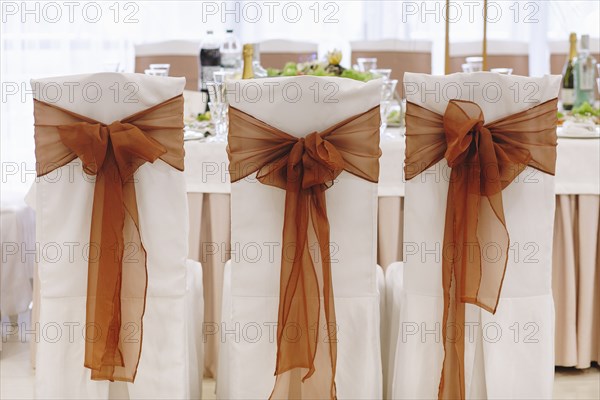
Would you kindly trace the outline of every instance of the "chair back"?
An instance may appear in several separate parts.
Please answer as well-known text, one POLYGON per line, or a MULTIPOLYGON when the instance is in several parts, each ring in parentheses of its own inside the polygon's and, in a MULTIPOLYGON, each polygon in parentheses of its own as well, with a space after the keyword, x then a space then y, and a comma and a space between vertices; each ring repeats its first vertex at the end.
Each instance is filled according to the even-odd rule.
POLYGON ((391 69, 391 79, 398 79, 398 83, 397 90, 401 97, 404 97, 404 90, 402 84, 405 72, 426 73, 432 73, 432 43, 429 41, 407 41, 392 39, 375 41, 356 41, 351 43, 352 58, 352 65, 356 64, 358 58, 377 58, 377 67, 391 69))
MULTIPOLYGON (((488 41, 488 53, 487 60, 489 69, 496 68, 513 68, 513 75, 529 76, 529 43, 525 42, 501 41, 493 41, 488 41)), ((451 73, 462 72, 462 66, 465 62, 465 58, 471 56, 481 56, 482 52, 482 43, 480 42, 465 42, 451 43, 450 49, 451 67, 451 73)))
MULTIPOLYGON (((379 350, 379 328, 370 324, 379 319, 379 309, 376 273, 376 229, 377 185, 344 171, 325 192, 330 230, 332 283, 335 300, 335 311, 338 328, 336 385, 339 398, 381 398, 381 360, 379 350), (361 368, 354 367, 360 359, 361 368)), ((233 249, 231 271, 231 311, 227 318, 235 325, 257 324, 264 327, 278 320, 282 250, 282 231, 284 223, 285 190, 260 183, 254 174, 231 184, 231 237, 233 249)), ((380 101, 380 82, 372 81, 366 83, 343 78, 303 76, 271 78, 266 86, 262 79, 234 81, 228 85, 229 105, 292 136, 302 138, 314 132, 321 132, 350 117, 363 113, 376 107, 380 101)), ((267 398, 273 389, 277 344, 262 329, 264 334, 254 342, 227 343, 229 363, 227 382, 231 385, 226 392, 233 398, 267 398)))
POLYGON ((185 89, 197 91, 199 78, 199 59, 200 43, 185 41, 168 41, 163 42, 135 45, 135 73, 143 73, 152 64, 170 64, 169 75, 175 77, 186 77, 186 82, 185 89))
POLYGON ((265 68, 275 68, 280 69, 284 67, 287 62, 294 62, 298 63, 303 62, 313 61, 317 59, 318 51, 318 46, 316 43, 285 40, 268 40, 259 43, 260 57, 261 65, 265 68))

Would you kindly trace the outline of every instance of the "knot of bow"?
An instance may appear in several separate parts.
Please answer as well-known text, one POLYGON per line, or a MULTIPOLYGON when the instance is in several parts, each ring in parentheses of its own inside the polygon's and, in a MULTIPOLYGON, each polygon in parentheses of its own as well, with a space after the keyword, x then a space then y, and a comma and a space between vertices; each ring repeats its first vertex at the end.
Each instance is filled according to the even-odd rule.
POLYGON ((139 128, 133 124, 116 121, 109 125, 105 125, 100 123, 80 122, 68 125, 61 125, 57 127, 62 142, 68 147, 81 159, 84 171, 91 175, 97 175, 105 164, 110 148, 120 177, 123 182, 129 179, 143 162, 153 162, 167 151, 165 147, 157 141, 147 135, 139 128))

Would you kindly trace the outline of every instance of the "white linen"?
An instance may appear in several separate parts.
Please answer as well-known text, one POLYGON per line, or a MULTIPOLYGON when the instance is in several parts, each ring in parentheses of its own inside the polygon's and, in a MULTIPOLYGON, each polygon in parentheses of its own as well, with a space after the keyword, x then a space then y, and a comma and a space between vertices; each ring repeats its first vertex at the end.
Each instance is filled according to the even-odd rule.
MULTIPOLYGON (((42 248, 52 244, 61 253, 55 258, 42 252, 39 263, 41 340, 38 345, 36 364, 36 397, 41 398, 56 398, 101 399, 109 396, 109 381, 90 381, 90 371, 83 366, 85 341, 83 337, 86 317, 87 269, 88 248, 94 188, 94 181, 83 172, 80 160, 76 160, 37 180, 35 194, 37 240, 42 248), (49 329, 59 329, 59 335, 44 333, 49 329)), ((188 226, 187 205, 183 173, 159 160, 141 166, 134 175, 142 241, 147 253, 148 281, 142 352, 135 383, 127 385, 129 398, 187 398, 200 391, 189 375, 198 367, 190 368, 191 359, 196 357, 197 351, 191 350, 187 341, 191 308, 186 300, 186 286, 197 287, 198 281, 188 281, 186 266, 188 226)), ((105 123, 110 123, 153 106, 182 93, 185 82, 184 78, 160 78, 137 74, 114 74, 104 73, 32 80, 36 98, 105 123), (93 102, 83 96, 84 91, 74 89, 73 98, 64 94, 55 99, 43 88, 52 87, 67 88, 67 83, 79 88, 93 86, 100 89, 98 98, 93 102), (134 85, 138 90, 133 101, 115 101, 113 88, 134 85)))
MULTIPOLYGON (((467 304, 466 322, 474 328, 465 333, 465 383, 467 398, 520 398, 551 398, 554 367, 554 311, 551 290, 551 274, 552 238, 554 215, 554 177, 527 169, 502 192, 507 227, 512 244, 498 310, 494 315, 467 304)), ((450 175, 444 160, 406 183, 405 210, 405 258, 399 329, 393 373, 392 398, 430 399, 437 397, 443 353, 440 325, 443 311, 441 258, 448 183, 443 177, 450 175)), ((500 96, 493 102, 485 99, 479 90, 471 98, 466 90, 459 98, 474 101, 482 108, 487 123, 529 108, 536 105, 514 97, 511 88, 532 84, 538 89, 536 100, 543 102, 557 97, 560 81, 560 76, 533 78, 485 73, 438 76, 406 73, 404 85, 414 90, 407 89, 407 99, 440 114, 444 113, 448 100, 442 97, 439 89, 427 97, 423 94, 426 89, 475 84, 480 88, 490 85, 498 85, 500 96)))
MULTIPOLYGON (((558 152, 555 181, 555 194, 600 194, 600 139, 572 139, 558 137, 558 152)), ((187 192, 206 193, 230 193, 231 189, 227 168, 228 164, 225 143, 221 143, 197 141, 187 141, 185 145, 186 153, 186 164, 185 175, 187 192)), ((388 128, 398 139, 382 139, 380 146, 382 150, 382 156, 380 160, 380 177, 378 185, 378 197, 389 197, 404 196, 405 184, 403 172, 404 154, 404 128, 388 128)))
MULTIPOLYGON (((226 382, 227 387, 218 383, 218 398, 245 399, 268 398, 273 388, 276 353, 276 326, 279 297, 280 247, 283 223, 285 191, 259 183, 254 178, 247 178, 232 185, 231 208, 232 235, 231 298, 223 301, 225 307, 230 300, 230 309, 224 311, 222 332, 229 332, 222 339, 220 357, 226 357, 228 368, 219 370, 219 379, 226 382), (235 340, 237 329, 241 329, 241 340, 235 340)), ((380 312, 376 278, 376 185, 343 171, 326 194, 328 215, 331 228, 332 256, 332 274, 338 330, 338 351, 336 381, 338 398, 368 399, 381 398, 382 394, 379 326, 380 312)), ((254 103, 230 96, 231 105, 267 123, 292 135, 302 137, 314 131, 321 131, 349 117, 366 111, 379 104, 380 82, 374 81, 365 83, 344 79, 305 76, 288 78, 273 78, 275 102, 269 102, 269 88, 258 80, 247 80, 234 82, 242 92, 248 84, 259 88, 263 100, 254 103), (315 101, 311 85, 323 85, 329 81, 336 85, 336 103, 324 103, 325 90, 315 101), (297 85, 303 93, 295 103, 283 101, 282 91, 286 84, 297 85)))
POLYGON ((559 137, 558 141, 557 156, 557 163, 555 181, 555 192, 557 195, 561 194, 591 194, 600 195, 600 138, 592 139, 572 139, 559 137))

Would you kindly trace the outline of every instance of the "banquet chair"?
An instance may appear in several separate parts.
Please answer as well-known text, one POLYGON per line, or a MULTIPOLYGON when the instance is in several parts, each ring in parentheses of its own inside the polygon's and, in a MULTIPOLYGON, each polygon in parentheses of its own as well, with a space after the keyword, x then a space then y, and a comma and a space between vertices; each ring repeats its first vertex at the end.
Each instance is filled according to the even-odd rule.
POLYGON ((175 41, 170 41, 142 44, 135 45, 135 73, 142 73, 149 68, 150 64, 170 64, 169 75, 175 77, 186 77, 185 90, 198 91, 199 73, 199 59, 200 43, 180 40, 175 41))
MULTIPOLYGON (((285 370, 275 370, 280 363, 287 365, 287 359, 278 360, 278 355, 293 351, 295 343, 304 343, 302 319, 296 321, 297 316, 306 314, 293 309, 289 314, 280 301, 289 297, 287 278, 294 279, 296 271, 310 271, 312 266, 304 264, 298 269, 289 270, 289 263, 297 261, 297 254, 289 255, 289 249, 303 248, 301 238, 297 242, 286 236, 291 229, 307 230, 306 245, 311 249, 320 248, 311 227, 324 227, 311 207, 308 225, 303 225, 301 216, 291 220, 286 209, 295 201, 294 176, 287 175, 288 191, 272 185, 274 176, 260 177, 282 163, 292 163, 285 153, 293 146, 294 152, 314 141, 316 133, 338 124, 327 140, 347 157, 346 149, 355 148, 357 157, 364 157, 365 148, 370 150, 369 162, 375 167, 378 150, 378 110, 380 86, 378 80, 364 83, 347 79, 304 76, 273 79, 270 85, 260 85, 261 80, 247 80, 231 83, 228 89, 243 93, 248 85, 262 91, 257 102, 231 96, 229 141, 230 171, 232 178, 231 201, 231 232, 232 256, 225 268, 222 317, 217 382, 217 398, 222 399, 293 398, 334 398, 337 389, 337 398, 374 399, 382 397, 380 340, 381 286, 382 271, 376 266, 376 225, 377 184, 360 177, 363 173, 342 171, 325 189, 326 213, 330 229, 331 284, 333 291, 334 323, 321 307, 328 302, 326 262, 329 258, 324 251, 310 257, 316 275, 302 276, 291 308, 319 300, 319 309, 308 307, 310 313, 319 313, 320 321, 310 331, 318 331, 316 342, 314 374, 301 383, 300 379, 308 372, 305 359, 285 370), (265 135, 265 145, 274 144, 272 133, 289 145, 265 164, 249 156, 259 141, 255 135, 265 135), (325 101, 325 90, 315 99, 309 88, 325 84, 337 86, 336 103, 325 101), (296 101, 270 101, 267 90, 275 88, 273 99, 282 98, 284 88, 293 86, 302 94, 296 101), (350 122, 354 135, 340 135, 350 140, 345 147, 334 139, 350 122), (336 371, 332 377, 327 349, 337 344, 336 371), (318 281, 319 292, 305 292, 316 284, 312 277, 318 281), (251 174, 242 178, 239 171, 251 174), (299 328, 286 333, 288 327, 299 328), (240 157, 249 164, 240 164, 240 157), (361 120, 360 129, 354 124, 361 120)), ((303 148, 304 175, 312 164, 307 158, 313 151, 303 148)), ((273 154, 266 148, 258 154, 273 154)), ((311 359, 308 351, 301 356, 311 359)))
MULTIPOLYGON (((431 73, 432 63, 432 42, 428 41, 403 40, 393 39, 383 39, 385 40, 365 41, 357 41, 351 42, 351 54, 352 65, 357 64, 357 58, 377 58, 377 68, 391 68, 391 79, 396 79, 402 83, 405 72, 431 73)), ((402 98, 404 96, 403 89, 400 83, 397 88, 402 98)))
POLYGON ((202 353, 201 326, 203 319, 202 273, 200 263, 187 260, 188 213, 183 172, 183 100, 184 78, 157 77, 138 74, 100 73, 33 80, 36 151, 38 177, 27 198, 36 211, 36 235, 41 251, 38 267, 40 294, 35 386, 37 398, 75 399, 140 398, 201 398, 202 353), (121 96, 115 100, 114 88, 136 87, 135 97, 121 96), (68 83, 71 88, 94 87, 96 91, 52 91, 47 88, 65 89, 68 83))
MULTIPOLYGON (((487 55, 488 69, 497 68, 512 68, 514 75, 529 76, 529 42, 523 42, 492 40, 488 40, 487 55)), ((462 66, 465 62, 465 58, 471 56, 481 56, 482 52, 482 44, 480 40, 473 42, 461 42, 451 43, 450 48, 450 60, 451 72, 462 72, 462 66)))
POLYGON ((405 83, 407 90, 407 130, 404 249, 403 278, 386 280, 392 287, 397 318, 390 330, 394 340, 391 390, 393 399, 425 399, 440 398, 548 399, 552 397, 554 366, 554 306, 551 288, 552 264, 552 238, 555 205, 553 172, 556 154, 556 107, 560 76, 533 78, 484 73, 443 75, 405 74, 405 83), (467 139, 478 133, 480 164, 475 157, 462 155, 471 148, 467 139), (538 90, 533 98, 514 96, 514 88, 533 84, 538 90), (435 87, 454 88, 460 101, 450 100, 435 91, 435 87), (497 87, 498 96, 492 99, 481 90, 457 90, 468 87, 497 87), (501 155, 502 175, 498 175, 490 149, 501 155), (499 176, 503 182, 501 191, 490 189, 499 176), (518 161, 517 165, 505 164, 507 159, 518 161), (480 181, 486 196, 478 194, 480 181), (487 172, 476 175, 477 165, 487 172), (506 236, 500 218, 502 214, 505 220, 506 236), (463 228, 461 222, 476 221, 463 228))
POLYGON ((284 67, 287 62, 304 62, 316 60, 318 52, 318 46, 316 43, 277 39, 263 41, 258 44, 258 48, 260 52, 260 62, 263 68, 275 68, 280 69, 284 67))

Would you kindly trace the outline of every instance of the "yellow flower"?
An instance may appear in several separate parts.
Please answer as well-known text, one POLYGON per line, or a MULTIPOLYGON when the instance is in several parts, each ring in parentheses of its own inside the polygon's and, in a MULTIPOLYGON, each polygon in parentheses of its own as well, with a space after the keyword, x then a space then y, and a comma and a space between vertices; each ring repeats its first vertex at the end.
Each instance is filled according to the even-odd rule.
POLYGON ((335 49, 332 51, 328 52, 326 56, 329 64, 332 65, 339 65, 342 59, 342 52, 339 50, 335 49))

